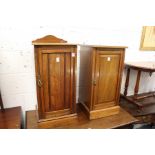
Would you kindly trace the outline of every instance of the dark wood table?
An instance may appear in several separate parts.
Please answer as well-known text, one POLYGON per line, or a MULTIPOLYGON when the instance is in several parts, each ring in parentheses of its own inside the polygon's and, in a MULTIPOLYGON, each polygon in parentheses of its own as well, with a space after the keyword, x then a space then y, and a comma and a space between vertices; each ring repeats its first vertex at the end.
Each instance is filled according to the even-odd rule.
POLYGON ((155 104, 149 105, 151 106, 146 106, 142 108, 137 107, 135 104, 131 104, 130 101, 127 100, 122 97, 121 96, 120 103, 121 107, 131 114, 133 116, 139 120, 134 124, 141 124, 145 123, 154 125, 155 123, 155 104))
POLYGON ((0 110, 0 129, 20 129, 21 127, 21 119, 22 121, 21 116, 21 107, 14 107, 12 108, 7 108, 3 110, 0 110))
MULTIPOLYGON (((86 129, 90 128, 95 129, 99 129, 116 128, 131 128, 132 124, 138 121, 136 118, 135 118, 130 114, 123 109, 121 108, 119 113, 118 114, 107 117, 102 118, 93 120, 89 120, 83 111, 79 108, 77 108, 78 117, 77 121, 76 121, 69 123, 66 122, 66 125, 56 127, 56 128, 73 129, 86 129)), ((27 111, 26 114, 26 128, 29 129, 36 129, 40 128, 38 127, 36 111, 34 110, 30 111, 27 111)), ((51 128, 49 124, 48 125, 47 127, 45 124, 46 128, 51 128)))
POLYGON ((138 93, 139 89, 139 85, 141 76, 141 72, 146 72, 151 76, 154 71, 155 73, 155 62, 130 62, 125 64, 125 68, 127 69, 127 74, 126 79, 124 92, 123 97, 127 100, 131 102, 129 103, 135 104, 137 107, 142 108, 146 106, 148 106, 154 104, 155 104, 155 93, 154 91, 150 92, 148 92, 140 94, 138 93), (131 96, 126 95, 128 94, 128 89, 130 77, 130 70, 132 69, 137 71, 137 77, 135 86, 134 91, 134 95, 129 95, 131 96))

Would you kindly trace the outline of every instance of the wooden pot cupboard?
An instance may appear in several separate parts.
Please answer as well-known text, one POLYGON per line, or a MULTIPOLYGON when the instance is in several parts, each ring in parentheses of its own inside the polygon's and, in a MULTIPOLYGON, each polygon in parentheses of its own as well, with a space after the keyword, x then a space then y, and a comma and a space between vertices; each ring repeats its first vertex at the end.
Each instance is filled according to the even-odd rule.
POLYGON ((108 116, 113 115, 119 113, 120 109, 119 105, 120 89, 122 74, 124 64, 124 60, 125 48, 127 47, 117 46, 81 46, 80 49, 80 67, 79 88, 79 102, 81 106, 81 107, 86 113, 89 118, 90 119, 94 119, 108 116))
POLYGON ((87 46, 74 44, 70 44, 63 40, 51 35, 49 35, 31 42, 34 46, 35 56, 36 84, 37 88, 38 110, 38 123, 44 123, 45 121, 53 124, 57 126, 62 126, 78 120, 76 109, 76 77, 77 55, 77 48, 79 45, 80 59, 80 64, 79 87, 79 96, 78 100, 81 108, 90 119, 94 119, 112 115, 119 113, 120 109, 119 104, 120 88, 122 73, 124 62, 124 57, 125 47, 117 46, 113 47, 109 46, 93 46, 91 45, 87 46))
POLYGON ((42 38, 32 41, 33 46, 34 44, 35 58, 36 81, 37 88, 38 110, 38 123, 43 123, 41 122, 47 121, 50 123, 63 123, 77 119, 76 108, 76 69, 77 49, 77 45, 73 44, 69 44, 65 41, 54 36, 49 35, 42 38))

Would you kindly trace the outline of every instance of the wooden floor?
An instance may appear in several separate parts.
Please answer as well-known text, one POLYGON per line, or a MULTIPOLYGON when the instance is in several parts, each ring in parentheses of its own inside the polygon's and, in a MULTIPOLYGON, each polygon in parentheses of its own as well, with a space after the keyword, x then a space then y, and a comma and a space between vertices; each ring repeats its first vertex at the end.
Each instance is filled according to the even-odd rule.
MULTIPOLYGON (((132 124, 138 120, 135 118, 127 112, 121 108, 119 113, 118 114, 107 117, 94 120, 88 120, 88 119, 84 113, 78 107, 77 114, 78 112, 78 117, 77 121, 72 122, 72 123, 62 126, 57 127, 57 128, 72 129, 86 129, 90 128, 95 129, 99 129, 116 128, 120 128, 125 126, 128 125, 132 124)), ((27 129, 37 129, 38 127, 37 121, 36 112, 35 110, 31 111, 27 111, 26 114, 26 125, 27 129)))
POLYGON ((0 129, 20 129, 21 127, 21 107, 14 107, 12 108, 8 108, 4 110, 5 111, 0 110, 0 129))

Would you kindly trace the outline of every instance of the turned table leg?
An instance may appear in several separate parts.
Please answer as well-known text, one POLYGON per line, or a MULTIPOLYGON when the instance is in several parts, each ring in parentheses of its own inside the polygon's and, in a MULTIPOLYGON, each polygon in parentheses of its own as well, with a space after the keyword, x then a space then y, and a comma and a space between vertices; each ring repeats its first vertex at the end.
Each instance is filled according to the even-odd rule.
POLYGON ((127 74, 125 83, 124 96, 127 96, 127 93, 129 84, 130 72, 130 68, 127 69, 127 74))
POLYGON ((139 89, 139 85, 140 81, 141 71, 139 69, 137 75, 136 83, 134 91, 134 99, 137 99, 137 97, 139 89))

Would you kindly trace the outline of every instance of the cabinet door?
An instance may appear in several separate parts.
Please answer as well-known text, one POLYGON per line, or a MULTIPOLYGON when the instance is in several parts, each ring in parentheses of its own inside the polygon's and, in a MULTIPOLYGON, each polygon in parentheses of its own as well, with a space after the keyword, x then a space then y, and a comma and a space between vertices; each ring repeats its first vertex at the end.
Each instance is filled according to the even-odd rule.
POLYGON ((40 77, 39 77, 41 81, 40 91, 41 107, 42 113, 44 113, 44 117, 46 118, 58 116, 62 116, 63 115, 72 113, 73 102, 73 89, 74 73, 73 75, 74 69, 73 70, 75 61, 73 57, 72 57, 70 52, 63 53, 63 51, 59 50, 43 50, 45 51, 40 51, 39 56, 39 65, 40 77))
POLYGON ((93 108, 96 109, 105 108, 113 106, 117 104, 117 101, 119 93, 118 94, 120 81, 121 67, 121 52, 117 51, 116 52, 112 51, 108 51, 107 53, 106 51, 100 52, 98 50, 96 57, 96 62, 95 77, 95 81, 96 83, 94 91, 94 104, 93 108))

